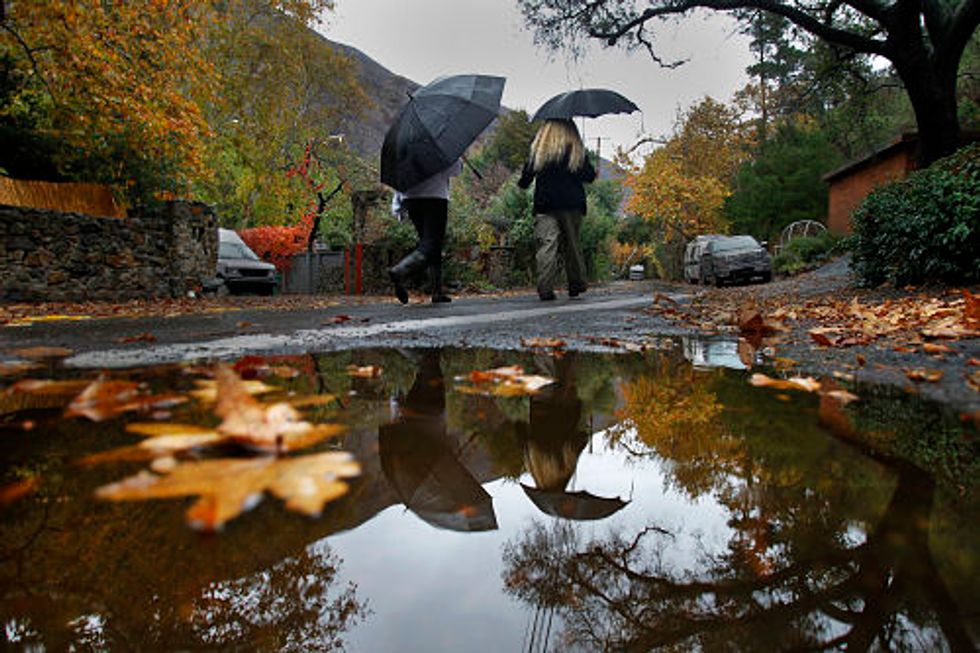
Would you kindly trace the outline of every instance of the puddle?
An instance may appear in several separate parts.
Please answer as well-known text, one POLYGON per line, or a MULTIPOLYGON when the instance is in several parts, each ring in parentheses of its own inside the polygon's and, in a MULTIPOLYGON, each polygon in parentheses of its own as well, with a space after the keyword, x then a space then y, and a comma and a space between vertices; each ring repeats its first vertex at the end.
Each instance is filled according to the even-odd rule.
MULTIPOLYGON (((143 407, 99 422, 62 415, 73 395, 0 391, 0 482, 0 615, 7 647, 35 650, 243 648, 253 650, 449 651, 468 650, 778 650, 787 649, 974 650, 980 641, 980 529, 975 439, 962 432, 958 418, 918 399, 883 388, 857 388, 861 400, 845 405, 832 396, 750 386, 738 352, 723 344, 680 343, 668 350, 626 355, 567 353, 562 356, 486 350, 368 350, 247 359, 237 370, 276 388, 262 402, 333 394, 337 401, 310 402, 298 409, 304 421, 344 425, 347 431, 287 457, 334 451, 350 452, 362 472, 313 519, 270 494, 215 533, 200 533, 186 524, 193 497, 117 502, 96 499, 95 490, 146 469, 148 460, 118 460, 80 466, 84 457, 140 443, 127 424, 157 421, 213 428, 221 419, 201 400, 143 407), (533 396, 498 396, 467 392, 470 372, 514 364, 557 381, 533 396), (382 371, 351 377, 350 365, 382 371)), ((142 396, 190 393, 209 369, 171 365, 111 371, 111 378, 139 381, 142 396)), ((246 463, 254 456, 226 443, 218 450, 182 452, 178 464, 223 456, 246 463)), ((96 371, 60 367, 32 372, 31 377, 94 379, 96 371)), ((246 475, 229 471, 220 482, 246 475)))

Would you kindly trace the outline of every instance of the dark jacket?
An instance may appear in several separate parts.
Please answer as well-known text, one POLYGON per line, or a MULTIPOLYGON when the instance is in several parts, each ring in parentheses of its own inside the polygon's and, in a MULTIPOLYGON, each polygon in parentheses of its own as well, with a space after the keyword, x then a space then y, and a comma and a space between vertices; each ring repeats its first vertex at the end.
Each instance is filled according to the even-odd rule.
POLYGON ((583 184, 592 182, 596 177, 596 171, 586 156, 581 167, 576 172, 569 172, 566 158, 559 164, 551 163, 535 174, 529 162, 525 165, 517 185, 521 188, 528 188, 536 178, 533 209, 535 214, 550 213, 557 211, 574 210, 586 214, 586 196, 583 184))

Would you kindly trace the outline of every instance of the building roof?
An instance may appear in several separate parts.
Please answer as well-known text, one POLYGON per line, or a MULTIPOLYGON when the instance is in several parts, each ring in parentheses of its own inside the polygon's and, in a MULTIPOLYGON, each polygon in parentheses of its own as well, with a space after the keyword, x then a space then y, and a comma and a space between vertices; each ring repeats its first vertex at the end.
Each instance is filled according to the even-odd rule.
POLYGON ((823 175, 822 179, 829 184, 839 178, 850 174, 864 168, 875 164, 882 160, 890 157, 901 150, 913 149, 918 146, 918 131, 911 130, 902 132, 860 159, 853 160, 823 175))

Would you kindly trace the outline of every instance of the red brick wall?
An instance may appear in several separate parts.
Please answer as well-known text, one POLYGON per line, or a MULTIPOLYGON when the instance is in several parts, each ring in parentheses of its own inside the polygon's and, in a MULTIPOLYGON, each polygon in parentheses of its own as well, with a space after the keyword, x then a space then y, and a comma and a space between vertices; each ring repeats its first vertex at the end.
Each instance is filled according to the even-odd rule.
POLYGON ((881 159, 860 169, 833 179, 829 188, 829 204, 827 220, 827 226, 830 231, 837 234, 848 234, 852 233, 851 214, 868 194, 878 186, 893 180, 904 178, 915 165, 909 150, 900 149, 881 159))

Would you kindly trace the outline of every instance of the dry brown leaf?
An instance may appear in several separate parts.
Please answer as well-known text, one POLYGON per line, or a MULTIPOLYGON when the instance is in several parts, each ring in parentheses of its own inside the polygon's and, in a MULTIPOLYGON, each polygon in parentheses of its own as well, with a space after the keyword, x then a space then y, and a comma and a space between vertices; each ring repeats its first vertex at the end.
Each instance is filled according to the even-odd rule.
POLYGON ((980 369, 966 375, 966 381, 968 386, 974 390, 980 392, 980 369))
MULTIPOLYGON (((198 379, 194 381, 197 388, 189 393, 192 397, 206 403, 211 403, 216 401, 218 394, 216 381, 211 379, 198 379)), ((259 395, 279 390, 274 386, 270 386, 259 380, 250 379, 248 380, 241 380, 242 387, 249 395, 259 395)))
POLYGON ((89 385, 69 403, 65 413, 66 417, 82 416, 97 422, 102 421, 132 411, 147 411, 172 407, 188 401, 185 396, 176 394, 164 395, 140 395, 139 385, 134 382, 101 377, 89 385))
POLYGON ((20 357, 35 360, 40 360, 54 358, 63 358, 71 355, 75 352, 71 349, 60 347, 37 346, 35 347, 23 348, 10 350, 11 353, 20 357))
POLYGON ((383 369, 379 366, 375 366, 371 365, 367 366, 349 365, 347 368, 347 373, 349 376, 361 378, 377 378, 381 376, 383 369))
POLYGON ((122 337, 117 341, 124 344, 126 343, 145 342, 154 342, 157 340, 156 336, 149 332, 145 332, 135 335, 122 337))
POLYGON ((24 393, 43 395, 76 395, 90 385, 92 381, 86 380, 61 380, 61 381, 45 379, 24 379, 14 383, 6 391, 7 394, 24 393))
POLYGON ((822 393, 822 395, 830 397, 838 401, 843 405, 850 403, 859 399, 858 396, 846 390, 840 389, 832 390, 822 393))
POLYGON ((312 516, 319 515, 325 504, 344 495, 349 488, 342 479, 360 475, 360 467, 348 453, 327 452, 292 458, 262 457, 250 459, 220 459, 170 464, 168 473, 159 475, 144 471, 134 476, 98 489, 95 495, 101 499, 114 501, 143 500, 196 496, 200 498, 186 512, 188 524, 195 528, 207 531, 219 530, 226 522, 257 505, 266 491, 285 501, 288 509, 312 516))
POLYGON ((963 311, 964 321, 969 326, 980 327, 980 296, 972 294, 969 290, 964 289, 963 292, 965 302, 963 311))
POLYGON ((975 358, 975 357, 969 359, 966 364, 968 366, 980 366, 980 358, 975 358))
POLYGON ((950 347, 941 343, 935 343, 927 342, 922 345, 923 351, 928 354, 939 354, 952 353, 954 350, 950 347))
POLYGON ((904 370, 906 377, 913 381, 922 382, 938 382, 944 376, 944 372, 940 370, 920 368, 904 370))

